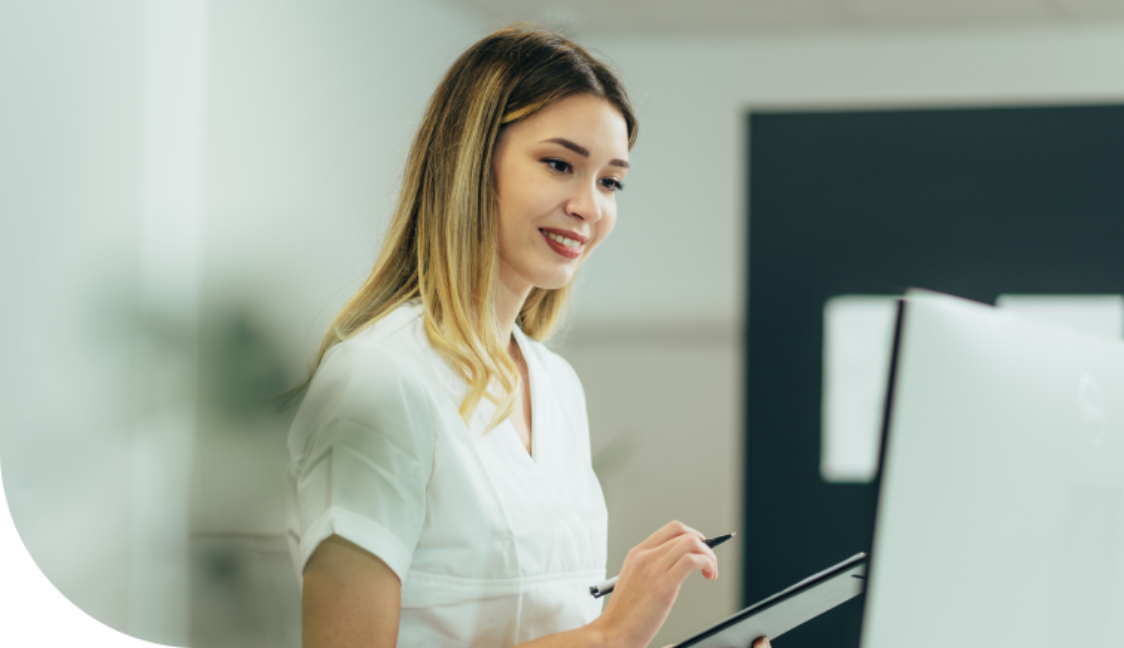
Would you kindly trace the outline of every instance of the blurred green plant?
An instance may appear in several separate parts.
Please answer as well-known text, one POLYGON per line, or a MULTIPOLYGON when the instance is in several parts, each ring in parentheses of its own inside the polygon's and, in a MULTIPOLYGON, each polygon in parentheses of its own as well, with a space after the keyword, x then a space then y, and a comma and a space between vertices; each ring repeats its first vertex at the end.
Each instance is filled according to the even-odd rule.
POLYGON ((199 374, 201 405, 209 411, 229 419, 246 420, 260 416, 278 414, 279 407, 273 396, 292 386, 295 381, 286 371, 284 356, 275 342, 249 309, 242 305, 219 310, 205 322, 201 332, 200 347, 200 370, 199 374))

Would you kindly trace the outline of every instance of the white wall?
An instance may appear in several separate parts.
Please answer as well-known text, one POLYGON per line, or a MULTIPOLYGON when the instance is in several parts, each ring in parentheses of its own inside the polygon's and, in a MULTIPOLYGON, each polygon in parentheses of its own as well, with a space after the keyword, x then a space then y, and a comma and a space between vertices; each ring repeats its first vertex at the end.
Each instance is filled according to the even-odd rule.
POLYGON ((440 76, 462 50, 485 33, 485 22, 473 13, 430 0, 408 2, 348 0, 279 3, 262 0, 244 0, 236 3, 216 2, 212 8, 207 174, 206 281, 212 302, 219 295, 238 295, 264 311, 301 349, 292 351, 296 365, 306 366, 309 340, 317 343, 331 317, 367 273, 394 202, 408 145, 429 97, 440 76))
MULTIPOLYGON (((620 564, 626 551, 662 520, 676 517, 713 535, 742 527, 742 482, 753 477, 741 473, 743 345, 740 334, 745 306, 747 216, 746 115, 749 109, 1011 105, 1124 101, 1124 25, 1005 30, 913 31, 746 37, 690 37, 593 34, 580 38, 622 69, 640 118, 640 134, 614 234, 582 270, 574 325, 560 346, 585 380, 593 427, 594 450, 611 456, 623 446, 638 449, 633 461, 619 465, 605 484, 610 506, 610 568, 620 564)), ((718 551, 723 571, 718 583, 693 577, 654 646, 673 642, 741 607, 740 548, 735 543, 718 551)))
POLYGON ((630 319, 651 316, 731 320, 741 318, 744 278, 746 145, 745 114, 752 107, 799 108, 869 106, 943 106, 1124 101, 1124 24, 1031 29, 989 29, 954 31, 870 32, 763 37, 690 37, 593 34, 583 39, 622 68, 640 117, 640 137, 631 157, 633 167, 626 190, 621 196, 618 229, 584 271, 578 316, 594 319, 630 319))

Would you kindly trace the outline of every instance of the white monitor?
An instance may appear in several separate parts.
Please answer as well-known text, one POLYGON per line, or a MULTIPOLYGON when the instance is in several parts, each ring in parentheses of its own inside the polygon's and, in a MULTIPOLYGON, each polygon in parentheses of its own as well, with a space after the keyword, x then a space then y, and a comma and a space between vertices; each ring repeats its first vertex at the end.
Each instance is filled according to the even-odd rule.
POLYGON ((863 625, 862 648, 1032 648, 1062 645, 1095 648, 1124 645, 1124 342, 1057 329, 989 306, 945 296, 914 294, 901 303, 889 392, 878 508, 863 625))

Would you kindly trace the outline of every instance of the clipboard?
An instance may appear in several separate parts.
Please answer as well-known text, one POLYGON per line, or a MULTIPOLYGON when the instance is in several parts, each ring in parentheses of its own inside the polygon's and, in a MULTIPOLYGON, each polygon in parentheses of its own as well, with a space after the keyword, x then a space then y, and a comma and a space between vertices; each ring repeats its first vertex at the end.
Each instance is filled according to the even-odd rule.
POLYGON ((752 605, 711 627, 678 644, 673 648, 750 648, 757 639, 766 635, 771 640, 862 593, 865 588, 867 557, 866 553, 859 553, 784 590, 752 605))

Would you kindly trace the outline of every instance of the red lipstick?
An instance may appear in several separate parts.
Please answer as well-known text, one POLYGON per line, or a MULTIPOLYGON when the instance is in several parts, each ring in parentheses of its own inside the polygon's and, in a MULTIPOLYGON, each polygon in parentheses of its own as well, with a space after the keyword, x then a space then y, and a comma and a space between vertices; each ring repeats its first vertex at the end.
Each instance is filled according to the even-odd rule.
POLYGON ((588 236, 582 235, 570 230, 565 230, 553 228, 539 228, 543 231, 550 232, 554 234, 574 240, 582 244, 588 242, 589 238, 588 236))
POLYGON ((571 232, 549 229, 540 229, 540 233, 547 244, 558 254, 568 259, 576 259, 581 256, 584 243, 589 237, 581 237, 571 232), (579 245, 575 247, 570 247, 549 237, 546 232, 579 241, 579 245))

